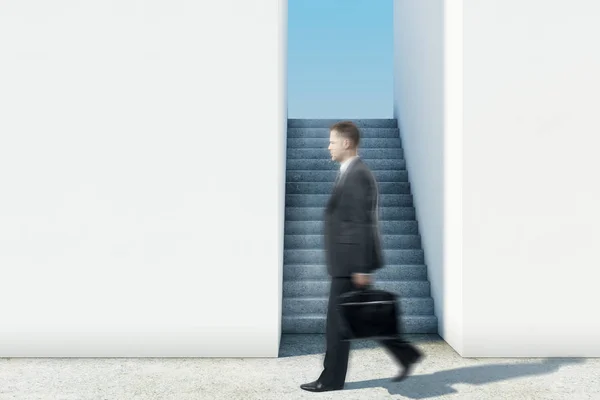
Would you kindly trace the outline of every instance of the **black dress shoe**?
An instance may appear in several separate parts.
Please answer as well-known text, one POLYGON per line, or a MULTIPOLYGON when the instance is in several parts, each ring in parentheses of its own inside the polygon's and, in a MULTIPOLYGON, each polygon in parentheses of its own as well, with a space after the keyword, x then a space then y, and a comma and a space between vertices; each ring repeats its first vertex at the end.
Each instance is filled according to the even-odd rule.
POLYGON ((391 380, 394 382, 399 382, 403 380, 409 375, 412 370, 414 366, 422 357, 422 355, 419 355, 409 362, 401 364, 403 365, 403 366, 402 370, 399 375, 398 375, 391 380))
POLYGON ((343 385, 339 386, 327 386, 323 385, 319 380, 313 382, 300 385, 301 389, 313 392, 323 392, 328 391, 341 390, 343 387, 343 385))

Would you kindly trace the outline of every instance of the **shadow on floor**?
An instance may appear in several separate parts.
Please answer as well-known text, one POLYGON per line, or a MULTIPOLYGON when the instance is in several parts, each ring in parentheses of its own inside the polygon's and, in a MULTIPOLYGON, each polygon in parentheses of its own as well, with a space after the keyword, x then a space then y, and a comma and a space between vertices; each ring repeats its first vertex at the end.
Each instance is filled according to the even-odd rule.
MULTIPOLYGON (((360 389, 381 387, 387 389, 390 394, 402 396, 413 399, 423 399, 458 393, 452 386, 456 384, 483 385, 490 383, 518 378, 543 375, 556 372, 563 366, 574 364, 581 364, 585 362, 585 358, 550 358, 513 362, 515 363, 489 364, 465 367, 440 371, 429 374, 412 375, 404 381, 399 383, 391 382, 389 378, 346 383, 344 390, 360 389)), ((324 354, 325 348, 325 336, 312 334, 287 334, 282 336, 279 357, 288 357, 320 354, 324 354)), ((415 344, 444 341, 438 335, 418 334, 406 335, 401 337, 415 344)), ((380 346, 376 341, 362 340, 352 342, 351 350, 360 349, 372 349, 380 346)), ((426 355, 424 361, 428 360, 426 355)))
POLYGON ((394 383, 387 379, 381 379, 346 383, 344 390, 383 387, 392 395, 399 395, 413 399, 423 399, 458 393, 452 386, 456 384, 482 385, 505 380, 548 374, 558 371, 561 366, 584 363, 586 359, 570 358, 552 358, 539 361, 515 364, 496 364, 466 367, 436 372, 431 374, 415 375, 411 376, 401 383, 394 383))

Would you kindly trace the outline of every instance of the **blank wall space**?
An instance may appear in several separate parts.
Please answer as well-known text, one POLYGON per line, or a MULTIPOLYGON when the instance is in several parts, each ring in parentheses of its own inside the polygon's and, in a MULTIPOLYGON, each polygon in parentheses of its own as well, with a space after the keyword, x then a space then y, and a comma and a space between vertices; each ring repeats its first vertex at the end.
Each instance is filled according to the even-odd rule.
POLYGON ((3 316, 0 352, 2 356, 190 355, 205 356, 276 355, 279 341, 281 246, 278 236, 284 212, 280 153, 284 146, 284 63, 280 34, 285 28, 285 2, 260 1, 247 8, 244 1, 229 1, 199 5, 193 2, 54 2, 52 7, 39 1, 3 2, 0 11, 0 78, 1 138, 0 168, 3 185, 0 201, 0 264, 5 272, 0 304, 3 316), (58 346, 58 338, 82 335, 78 346, 58 346), (242 302, 231 302, 224 293, 234 293, 242 302))
POLYGON ((425 2, 414 0, 395 0, 394 5, 394 113, 398 121, 419 225, 434 305, 434 312, 438 320, 439 334, 455 347, 460 336, 460 320, 456 313, 461 307, 456 302, 460 297, 460 288, 449 284, 459 271, 446 270, 444 246, 448 230, 445 221, 446 190, 445 183, 445 128, 444 33, 444 6, 442 2, 425 2))
POLYGON ((597 182, 597 134, 600 130, 596 112, 600 99, 600 53, 597 48, 599 6, 589 1, 560 2, 508 1, 492 6, 465 0, 464 95, 464 274, 465 356, 600 356, 600 326, 596 308, 600 300, 597 289, 599 257, 598 253, 600 214, 597 207, 600 197, 597 182))

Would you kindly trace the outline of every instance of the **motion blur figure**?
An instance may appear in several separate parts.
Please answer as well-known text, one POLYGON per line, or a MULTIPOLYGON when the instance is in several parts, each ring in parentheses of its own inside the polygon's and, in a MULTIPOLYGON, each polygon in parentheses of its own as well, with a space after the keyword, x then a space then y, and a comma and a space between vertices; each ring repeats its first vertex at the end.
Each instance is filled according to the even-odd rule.
MULTIPOLYGON (((378 194, 376 181, 370 169, 357 155, 360 133, 358 127, 350 121, 342 121, 330 127, 329 151, 332 160, 340 163, 340 168, 332 193, 325 210, 325 247, 327 267, 331 280, 326 326, 326 350, 322 373, 316 381, 301 385, 302 389, 314 392, 341 390, 344 386, 348 365, 350 342, 342 340, 340 315, 337 309, 338 298, 341 294, 367 286, 372 283, 372 273, 383 266, 381 243, 379 234, 377 198, 378 194)), ((398 381, 407 376, 412 366, 421 358, 421 354, 415 347, 399 339, 378 340, 394 357, 401 366, 401 373, 392 380, 398 381)))

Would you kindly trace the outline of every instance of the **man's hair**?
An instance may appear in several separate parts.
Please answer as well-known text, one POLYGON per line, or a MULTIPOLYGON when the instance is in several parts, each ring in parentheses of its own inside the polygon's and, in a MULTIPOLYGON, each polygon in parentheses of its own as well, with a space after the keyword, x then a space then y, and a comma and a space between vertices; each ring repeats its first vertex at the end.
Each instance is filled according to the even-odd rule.
POLYGON ((339 135, 345 139, 349 139, 353 144, 354 148, 358 147, 360 140, 360 134, 359 129, 353 122, 349 121, 342 121, 335 124, 330 127, 330 131, 336 131, 339 135))

